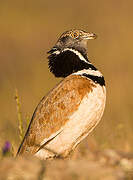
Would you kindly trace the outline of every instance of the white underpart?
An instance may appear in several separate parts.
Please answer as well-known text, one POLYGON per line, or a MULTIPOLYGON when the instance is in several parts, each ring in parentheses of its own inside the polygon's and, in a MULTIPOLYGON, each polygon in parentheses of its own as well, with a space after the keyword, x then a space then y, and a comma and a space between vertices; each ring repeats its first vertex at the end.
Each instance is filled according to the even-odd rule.
POLYGON ((97 70, 85 69, 84 70, 78 71, 72 74, 75 75, 81 75, 85 73, 86 74, 92 75, 95 76, 102 77, 103 76, 101 72, 97 70))
POLYGON ((98 123, 100 120, 102 116, 104 110, 106 98, 106 90, 104 86, 100 86, 99 84, 96 84, 96 87, 86 95, 83 99, 76 112, 75 112, 69 117, 69 121, 66 124, 62 129, 62 132, 60 133, 42 149, 39 150, 35 155, 39 157, 39 158, 46 159, 50 157, 54 156, 54 153, 47 151, 45 148, 49 149, 54 152, 58 154, 63 154, 61 155, 66 156, 68 154, 70 150, 75 148, 75 146, 91 132, 98 123))

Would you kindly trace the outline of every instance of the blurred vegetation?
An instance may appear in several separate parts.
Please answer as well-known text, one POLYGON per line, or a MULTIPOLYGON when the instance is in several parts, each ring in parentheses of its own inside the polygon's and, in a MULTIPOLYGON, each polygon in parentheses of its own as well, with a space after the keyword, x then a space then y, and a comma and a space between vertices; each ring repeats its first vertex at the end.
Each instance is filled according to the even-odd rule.
POLYGON ((17 109, 18 119, 18 124, 19 122, 18 126, 19 134, 20 141, 22 141, 24 136, 23 123, 22 115, 21 110, 21 104, 19 98, 18 92, 16 88, 16 90, 15 97, 17 109))
POLYGON ((104 0, 98 1, 94 0, 60 1, 39 0, 19 1, 15 0, 11 1, 7 0, 5 1, 1 1, 0 10, 0 96, 0 148, 7 140, 14 144, 16 151, 20 143, 18 127, 19 125, 17 115, 15 98, 15 90, 17 87, 20 98, 22 114, 24 121, 24 128, 26 131, 27 121, 27 116, 31 117, 36 106, 40 100, 60 79, 57 79, 49 72, 47 64, 47 52, 54 44, 59 36, 66 30, 73 28, 79 28, 87 31, 94 32, 98 35, 98 39, 89 42, 88 47, 88 55, 92 63, 94 63, 103 73, 106 79, 107 93, 107 102, 105 112, 101 122, 89 137, 80 146, 86 147, 84 143, 88 144, 89 148, 95 146, 99 149, 112 148, 120 150, 129 151, 133 151, 133 109, 133 97, 132 93, 133 89, 132 81, 133 73, 132 69, 133 65, 133 53, 132 46, 133 38, 132 34, 133 30, 133 20, 132 22, 133 13, 132 9, 133 5, 133 1, 113 0, 108 1, 104 0))

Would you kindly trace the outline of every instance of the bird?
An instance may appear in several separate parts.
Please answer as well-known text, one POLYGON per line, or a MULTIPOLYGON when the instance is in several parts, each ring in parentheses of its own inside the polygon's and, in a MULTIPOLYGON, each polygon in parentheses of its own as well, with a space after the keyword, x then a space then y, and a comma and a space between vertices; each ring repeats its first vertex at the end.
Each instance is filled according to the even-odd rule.
POLYGON ((87 50, 88 40, 94 39, 98 36, 94 33, 78 29, 70 29, 72 30, 65 31, 59 38, 55 44, 48 53, 48 62, 49 70, 53 73, 55 77, 59 77, 63 79, 45 96, 42 99, 36 108, 34 112, 25 135, 20 145, 18 150, 17 155, 32 155, 44 160, 58 158, 65 158, 69 156, 83 139, 87 137, 90 132, 94 129, 101 119, 105 108, 106 98, 106 92, 105 81, 104 77, 100 71, 92 64, 88 58, 88 48, 87 50))

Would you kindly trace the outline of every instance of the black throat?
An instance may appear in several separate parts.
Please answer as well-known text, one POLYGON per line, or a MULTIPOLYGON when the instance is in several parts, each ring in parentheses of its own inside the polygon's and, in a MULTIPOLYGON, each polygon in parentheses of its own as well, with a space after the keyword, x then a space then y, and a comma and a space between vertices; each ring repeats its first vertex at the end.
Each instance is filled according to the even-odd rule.
MULTIPOLYGON (((54 48, 47 52, 51 54, 48 56, 49 62, 49 67, 51 72, 57 77, 65 77, 73 73, 83 70, 88 69, 94 71, 98 71, 96 67, 91 64, 88 59, 86 54, 82 53, 82 51, 76 50, 72 48, 67 48, 67 49, 62 51, 56 48, 54 48)), ((102 85, 100 86, 105 86, 105 81, 103 76, 99 76, 90 74, 82 73, 84 74, 80 74, 80 75, 90 79, 97 84, 102 85)))
POLYGON ((82 53, 76 50, 71 48, 70 50, 68 49, 64 51, 60 51, 56 49, 52 49, 49 53, 52 53, 48 56, 49 62, 49 67, 51 72, 57 77, 65 77, 71 74, 84 69, 98 70, 89 62, 86 54, 82 54, 82 53), (80 56, 78 55, 79 53, 80 55, 80 56), (84 57, 84 60, 81 60, 83 59, 84 57), (82 59, 81 58, 82 55, 82 59))

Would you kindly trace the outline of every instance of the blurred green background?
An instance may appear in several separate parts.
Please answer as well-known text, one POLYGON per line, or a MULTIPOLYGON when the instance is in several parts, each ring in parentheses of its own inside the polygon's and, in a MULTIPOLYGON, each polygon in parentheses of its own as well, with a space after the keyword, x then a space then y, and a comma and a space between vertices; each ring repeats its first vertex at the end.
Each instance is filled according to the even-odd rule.
MULTIPOLYGON (((27 115, 30 119, 36 106, 40 100, 60 79, 57 79, 49 72, 47 64, 47 52, 54 44, 59 36, 65 31, 73 28, 77 28, 96 33, 98 37, 97 39, 88 43, 88 55, 90 60, 98 69, 102 71, 106 79, 107 93, 107 102, 105 112, 102 120, 90 136, 97 145, 98 149, 111 148, 128 151, 133 151, 133 87, 132 82, 133 72, 132 68, 133 64, 133 1, 113 0, 105 1, 107 0, 92 0, 78 0, 74 1, 70 0, 65 1, 61 0, 52 1, 46 0, 31 0, 27 1, 8 0, 0 2, 0 146, 7 140, 12 142, 16 150, 20 142, 18 132, 18 121, 17 116, 16 103, 14 98, 15 94, 15 90, 17 87, 21 103, 21 107, 23 119, 26 125, 27 115)), ((89 143, 89 139, 85 139, 89 143)))

